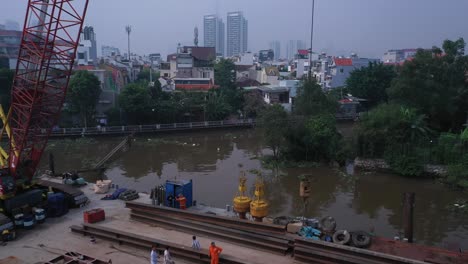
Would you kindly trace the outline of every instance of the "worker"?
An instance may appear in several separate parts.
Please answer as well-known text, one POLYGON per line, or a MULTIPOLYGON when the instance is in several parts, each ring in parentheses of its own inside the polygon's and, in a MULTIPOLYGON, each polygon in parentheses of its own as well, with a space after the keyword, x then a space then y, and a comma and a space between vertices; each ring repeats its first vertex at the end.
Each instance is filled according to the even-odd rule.
POLYGON ((215 244, 215 242, 211 242, 211 245, 209 249, 209 256, 211 259, 211 264, 219 264, 219 256, 223 249, 221 247, 217 247, 215 244))
POLYGON ((164 264, 174 264, 174 262, 171 257, 169 250, 170 249, 169 246, 167 246, 165 251, 164 252, 164 264))
POLYGON ((186 199, 181 192, 176 199, 179 203, 179 208, 185 210, 186 208, 186 199))
POLYGON ((196 250, 200 250, 201 248, 199 241, 196 238, 196 236, 193 236, 192 239, 193 239, 192 242, 192 248, 196 250))
POLYGON ((158 262, 158 258, 157 245, 153 245, 152 248, 150 257, 151 261, 151 264, 157 264, 158 262))

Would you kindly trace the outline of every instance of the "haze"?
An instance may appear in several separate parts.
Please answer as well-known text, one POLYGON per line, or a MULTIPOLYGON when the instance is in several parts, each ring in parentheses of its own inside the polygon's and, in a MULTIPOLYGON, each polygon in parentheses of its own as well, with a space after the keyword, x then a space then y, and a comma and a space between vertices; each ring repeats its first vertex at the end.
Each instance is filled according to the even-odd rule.
MULTIPOLYGON (((122 53, 127 51, 126 42, 125 25, 132 25, 132 53, 145 54, 158 52, 165 54, 175 51, 177 44, 192 45, 194 27, 198 26, 200 33, 200 44, 203 45, 203 15, 218 13, 226 23, 226 13, 230 11, 243 11, 249 22, 249 50, 253 52, 267 48, 270 41, 275 40, 281 41, 283 55, 285 51, 286 41, 293 39, 300 39, 310 43, 311 0, 163 0, 91 0, 85 25, 93 26, 97 35, 99 53, 101 45, 109 45, 119 47, 122 53)), ((440 46, 444 39, 455 39, 461 37, 468 41, 468 1, 464 0, 410 0, 316 0, 314 50, 327 52, 334 55, 347 55, 353 51, 363 56, 380 58, 385 50, 391 49, 440 46)), ((0 24, 10 19, 23 24, 27 0, 0 0, 0 24)))

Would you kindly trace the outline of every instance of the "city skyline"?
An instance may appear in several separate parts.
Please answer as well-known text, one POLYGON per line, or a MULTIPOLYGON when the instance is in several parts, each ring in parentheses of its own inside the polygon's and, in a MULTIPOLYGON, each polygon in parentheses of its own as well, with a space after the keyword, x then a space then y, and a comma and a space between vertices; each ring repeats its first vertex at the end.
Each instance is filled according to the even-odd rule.
MULTIPOLYGON (((310 0, 297 0, 292 4, 277 0, 259 0, 252 3, 246 0, 217 2, 213 0, 205 0, 195 3, 184 0, 176 0, 168 2, 156 2, 148 0, 142 0, 132 6, 121 0, 90 1, 89 10, 85 24, 93 26, 98 37, 98 47, 105 45, 118 47, 122 51, 127 51, 124 27, 128 24, 133 26, 132 38, 133 50, 140 55, 159 52, 165 55, 173 51, 179 42, 185 45, 193 44, 193 30, 194 26, 203 27, 203 16, 207 14, 217 14, 225 20, 227 12, 241 10, 249 20, 249 50, 256 51, 267 48, 270 40, 280 40, 283 46, 289 40, 297 39, 305 40, 308 47, 310 36, 310 0), (184 16, 176 15, 182 7, 184 11, 184 16), (176 16, 177 22, 166 23, 176 16)), ((440 46, 445 39, 468 38, 468 31, 463 27, 466 23, 465 12, 468 8, 468 1, 452 0, 449 5, 435 0, 394 1, 370 0, 351 1, 341 0, 316 1, 314 50, 337 55, 348 55, 353 52, 366 57, 380 57, 386 50, 395 49, 440 46)), ((1 24, 8 20, 13 20, 21 24, 24 19, 27 0, 4 1, 0 10, 1 24)))

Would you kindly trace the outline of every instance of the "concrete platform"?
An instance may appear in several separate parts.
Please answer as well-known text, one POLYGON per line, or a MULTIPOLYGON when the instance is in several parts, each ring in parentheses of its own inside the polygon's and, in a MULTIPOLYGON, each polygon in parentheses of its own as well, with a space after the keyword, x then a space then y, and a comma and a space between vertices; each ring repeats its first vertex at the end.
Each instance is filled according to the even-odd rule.
MULTIPOLYGON (((138 264, 149 263, 150 248, 146 251, 124 246, 102 240, 98 240, 96 244, 92 244, 87 237, 71 233, 69 226, 74 225, 79 225, 83 223, 83 212, 95 208, 104 208, 106 215, 106 221, 97 224, 105 226, 156 238, 191 247, 192 234, 187 234, 182 232, 155 227, 129 220, 129 209, 125 208, 124 202, 120 200, 99 200, 105 195, 93 193, 92 184, 81 188, 91 201, 87 206, 77 209, 71 209, 67 215, 59 218, 48 218, 44 224, 38 225, 32 230, 20 230, 17 240, 10 242, 5 246, 0 246, 0 261, 11 256, 22 261, 17 263, 33 264, 47 261, 65 253, 69 251, 79 252, 97 258, 104 260, 112 259, 112 263, 119 263, 126 264, 131 263, 138 264)), ((243 260, 247 263, 259 264, 264 263, 295 263, 289 255, 284 257, 259 251, 220 241, 216 241, 218 246, 224 249, 223 253, 243 260)), ((203 250, 207 250, 212 239, 207 237, 198 237, 203 250)), ((134 201, 151 204, 151 200, 147 194, 141 194, 139 199, 134 201)), ((175 259, 177 264, 185 264, 183 260, 175 259)), ((212 210, 207 207, 200 207, 200 210, 212 210)), ((224 210, 220 210, 215 213, 221 214, 224 210)))

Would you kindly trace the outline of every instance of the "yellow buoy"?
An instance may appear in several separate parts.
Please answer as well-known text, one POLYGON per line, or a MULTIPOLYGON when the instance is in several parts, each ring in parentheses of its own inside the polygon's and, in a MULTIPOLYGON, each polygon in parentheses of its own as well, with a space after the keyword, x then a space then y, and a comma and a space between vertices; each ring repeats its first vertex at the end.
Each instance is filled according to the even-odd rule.
POLYGON ((253 216, 255 221, 262 222, 262 219, 268 215, 268 204, 264 198, 264 183, 262 179, 257 179, 257 180, 255 184, 255 196, 253 200, 250 204, 250 214, 253 216))
POLYGON ((246 213, 249 212, 251 199, 247 196, 245 195, 246 189, 246 180, 245 173, 241 171, 241 175, 239 179, 238 195, 233 199, 235 213, 236 211, 239 215, 239 218, 244 219, 246 219, 246 213))

